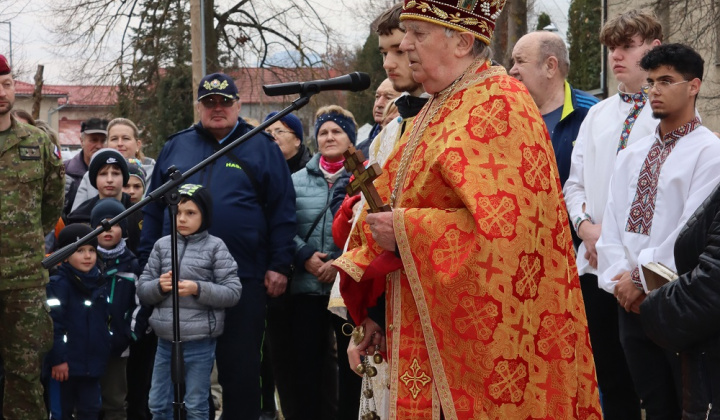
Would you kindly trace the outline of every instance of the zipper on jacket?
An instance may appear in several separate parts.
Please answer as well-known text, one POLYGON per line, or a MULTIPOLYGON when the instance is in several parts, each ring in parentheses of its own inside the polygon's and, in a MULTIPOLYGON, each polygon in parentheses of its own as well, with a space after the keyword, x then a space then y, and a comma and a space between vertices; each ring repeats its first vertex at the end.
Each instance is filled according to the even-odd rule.
POLYGON ((710 413, 712 409, 712 403, 709 403, 708 406, 708 408, 706 412, 706 420, 708 420, 710 415, 710 413))

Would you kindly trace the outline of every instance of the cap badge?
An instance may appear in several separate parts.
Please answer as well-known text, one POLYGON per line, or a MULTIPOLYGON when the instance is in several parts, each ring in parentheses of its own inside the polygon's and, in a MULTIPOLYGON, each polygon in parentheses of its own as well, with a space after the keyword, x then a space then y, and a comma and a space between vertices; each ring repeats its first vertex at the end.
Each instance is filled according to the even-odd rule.
POLYGON ((204 82, 203 87, 208 90, 212 90, 216 89, 223 90, 228 87, 228 83, 225 79, 222 83, 217 79, 213 79, 213 80, 209 82, 207 81, 204 82))

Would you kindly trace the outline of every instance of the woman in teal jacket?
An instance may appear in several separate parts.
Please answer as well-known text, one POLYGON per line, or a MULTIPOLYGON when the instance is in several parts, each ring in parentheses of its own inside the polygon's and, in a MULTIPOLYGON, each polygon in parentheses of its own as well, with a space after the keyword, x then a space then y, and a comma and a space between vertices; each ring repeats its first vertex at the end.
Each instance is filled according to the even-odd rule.
MULTIPOLYGON (((345 171, 343 167, 344 153, 355 142, 357 126, 352 114, 339 106, 330 105, 319 109, 316 114, 315 133, 319 152, 307 163, 306 167, 292 175, 296 196, 297 224, 295 270, 289 289, 287 322, 294 344, 292 352, 285 352, 292 374, 286 375, 293 384, 281 384, 280 377, 276 376, 284 416, 287 420, 322 418, 321 413, 332 413, 337 410, 337 360, 332 356, 333 366, 328 366, 328 356, 333 354, 335 340, 331 314, 327 309, 330 293, 337 271, 330 263, 341 253, 332 240, 333 215, 329 207, 335 182, 345 171)), ((339 352, 345 352, 345 348, 339 348, 339 352)), ((354 398, 360 398, 356 392, 354 398)))

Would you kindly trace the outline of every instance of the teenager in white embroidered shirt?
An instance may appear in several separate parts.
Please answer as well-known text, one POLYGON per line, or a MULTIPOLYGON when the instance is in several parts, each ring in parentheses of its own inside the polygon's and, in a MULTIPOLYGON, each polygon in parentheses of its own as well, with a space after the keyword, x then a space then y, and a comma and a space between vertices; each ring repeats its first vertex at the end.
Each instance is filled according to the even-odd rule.
POLYGON ((679 44, 668 44, 655 47, 640 62, 648 72, 646 91, 653 114, 660 122, 655 132, 637 141, 618 156, 610 185, 608 202, 603 218, 602 231, 597 246, 599 261, 599 283, 614 293, 621 307, 619 321, 621 340, 636 389, 646 409, 648 419, 660 418, 676 419, 681 417, 680 402, 679 360, 676 355, 657 346, 644 333, 637 310, 645 295, 644 282, 640 266, 650 262, 659 262, 674 269, 673 249, 677 235, 687 219, 705 199, 711 185, 716 185, 719 180, 716 168, 720 167, 720 141, 711 131, 702 126, 695 110, 695 102, 700 88, 704 63, 702 58, 690 48, 679 44))
POLYGON ((619 82, 618 93, 593 106, 582 123, 572 152, 570 174, 564 186, 565 199, 571 223, 582 242, 577 253, 577 263, 595 361, 598 383, 601 392, 604 417, 610 419, 641 420, 640 401, 635 392, 619 337, 617 304, 612 295, 598 288, 596 243, 600 234, 609 183, 616 157, 626 146, 651 133, 658 125, 641 91, 642 84, 646 82, 647 73, 639 67, 640 59, 651 49, 662 42, 662 26, 653 14, 632 9, 608 21, 601 30, 600 40, 609 50, 608 59, 612 70, 619 82))

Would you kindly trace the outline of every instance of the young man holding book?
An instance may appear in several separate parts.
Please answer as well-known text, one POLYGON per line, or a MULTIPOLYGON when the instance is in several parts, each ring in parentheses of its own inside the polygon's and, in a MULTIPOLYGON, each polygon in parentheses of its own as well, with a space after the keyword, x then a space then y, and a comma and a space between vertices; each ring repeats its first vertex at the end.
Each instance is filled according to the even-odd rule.
POLYGON ((640 59, 652 48, 661 44, 663 37, 661 24, 653 14, 639 10, 632 10, 610 19, 603 27, 599 39, 609 49, 608 60, 614 75, 618 81, 617 93, 590 108, 581 125, 572 149, 570 173, 564 186, 565 201, 572 225, 581 241, 577 253, 577 264, 593 350, 599 387, 601 392, 604 417, 610 419, 641 420, 640 400, 636 394, 619 337, 617 304, 611 292, 598 288, 598 271, 596 245, 603 221, 603 213, 607 200, 607 191, 616 157, 623 153, 625 148, 653 132, 658 122, 654 119, 646 97, 641 93, 641 85, 646 82, 647 72, 639 66, 640 59))
POLYGON ((654 47, 640 61, 641 67, 649 73, 643 88, 654 117, 661 120, 654 133, 638 140, 617 156, 610 184, 608 201, 603 217, 602 230, 597 246, 599 276, 597 281, 601 287, 612 291, 621 307, 619 314, 620 337, 636 390, 647 413, 647 420, 681 418, 680 398, 679 361, 676 353, 664 350, 649 339, 636 312, 647 291, 641 266, 653 262, 660 263, 674 270, 673 246, 683 224, 708 195, 709 187, 717 183, 718 178, 715 170, 720 164, 720 143, 715 135, 703 126, 695 110, 695 102, 701 85, 704 61, 692 48, 678 44, 667 44, 654 47))

